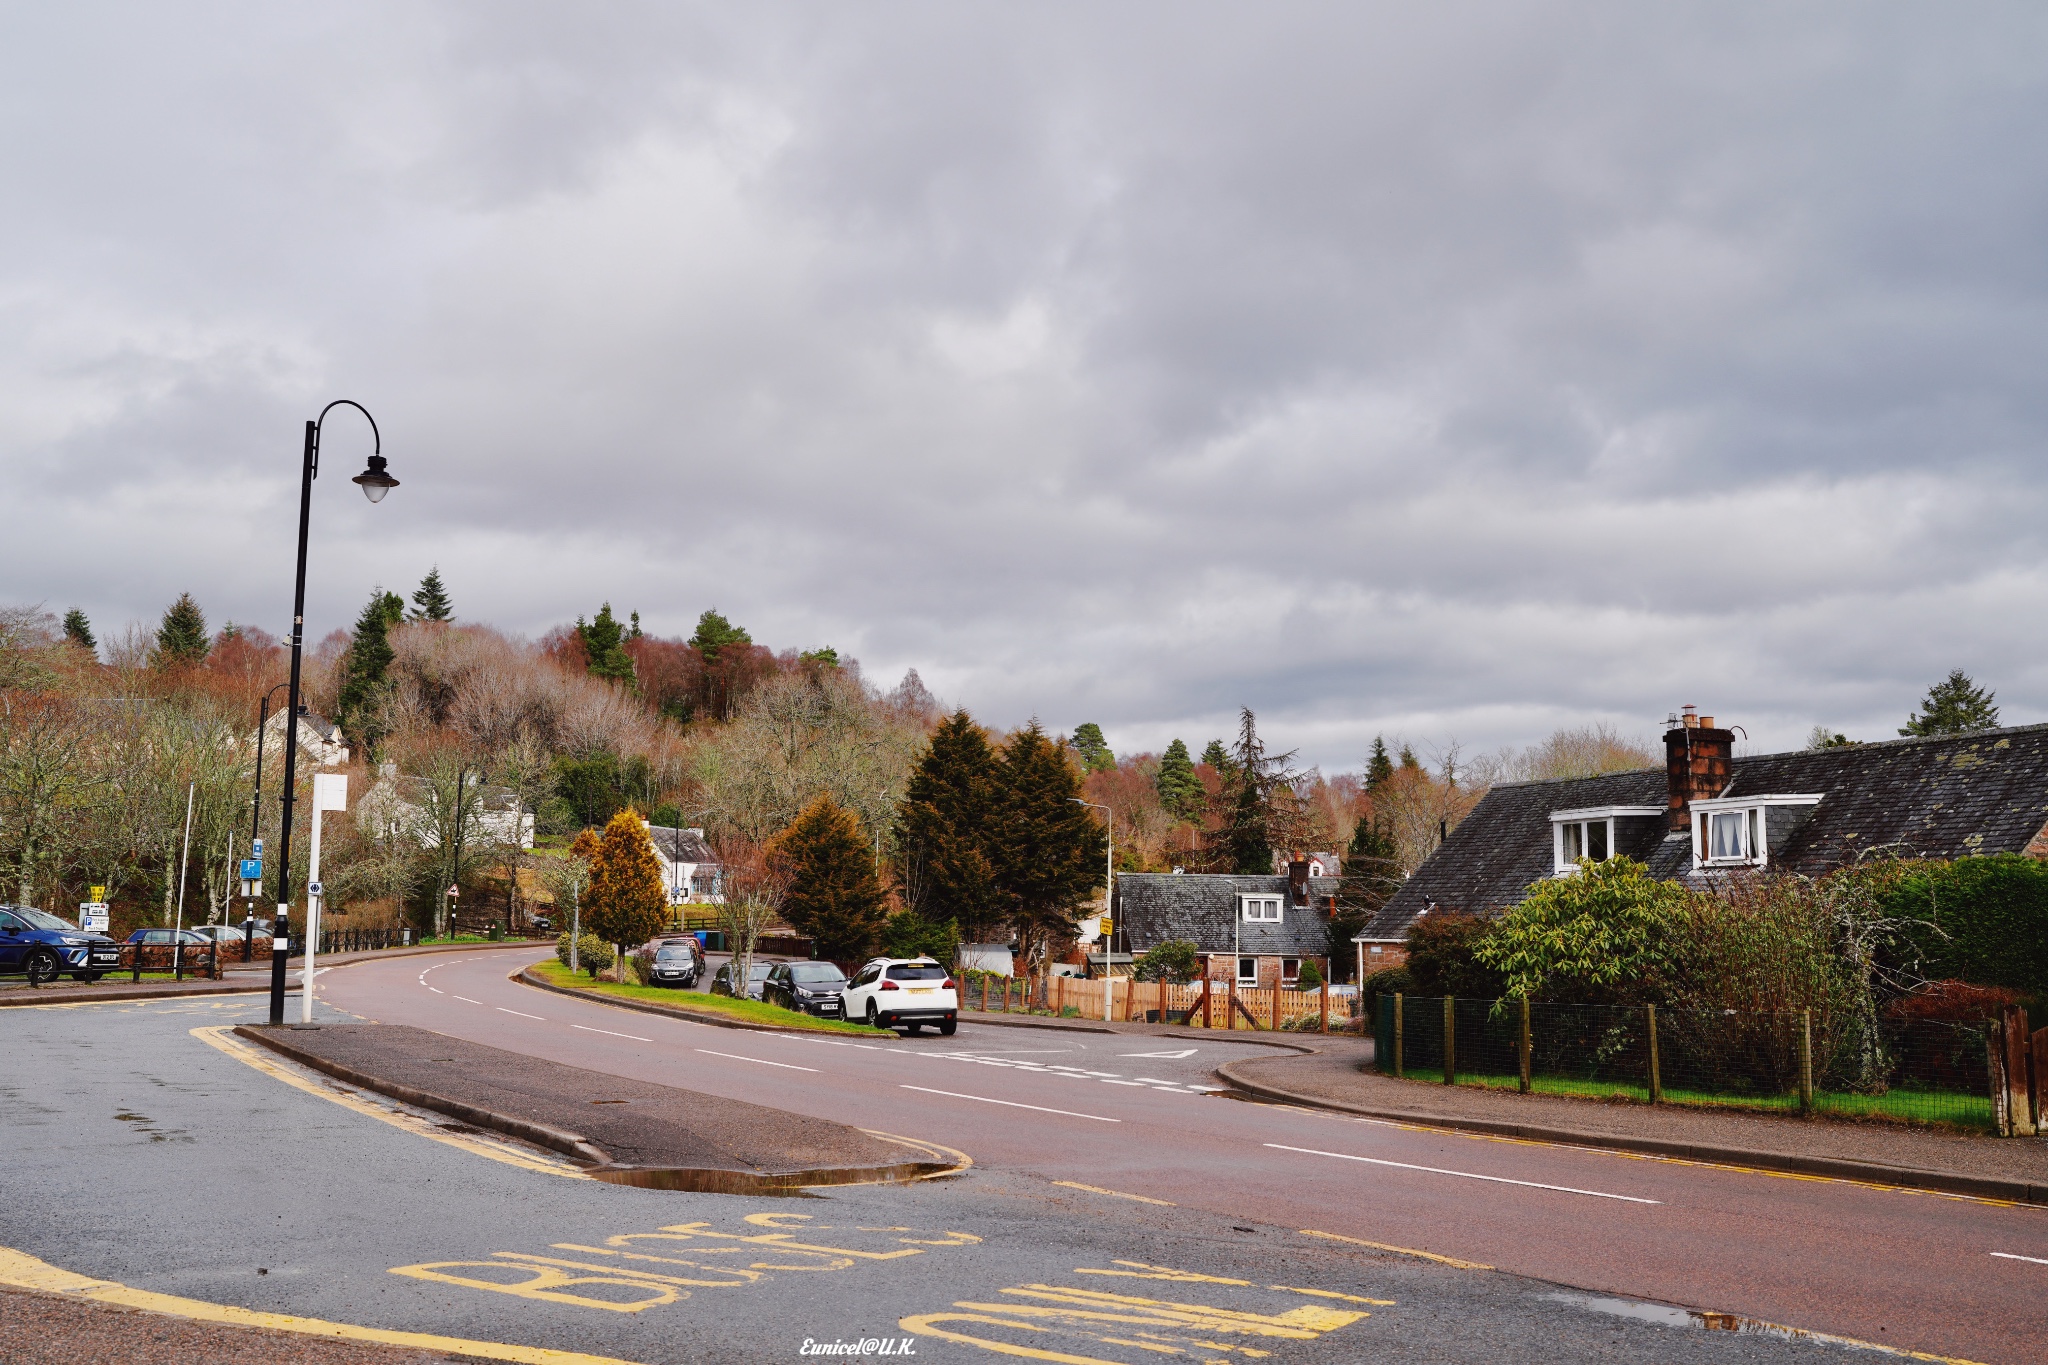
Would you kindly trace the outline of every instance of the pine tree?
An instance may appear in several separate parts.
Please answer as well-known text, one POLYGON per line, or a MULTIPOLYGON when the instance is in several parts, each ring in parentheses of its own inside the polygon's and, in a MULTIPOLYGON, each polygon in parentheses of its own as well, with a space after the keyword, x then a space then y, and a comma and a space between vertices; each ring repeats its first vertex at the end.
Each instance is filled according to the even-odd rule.
POLYGON ((1174 738, 1163 755, 1155 782, 1162 806, 1168 813, 1182 820, 1191 821, 1199 819, 1206 794, 1183 740, 1174 738))
POLYGON ((979 941, 999 924, 1005 909, 997 881, 993 847, 1002 790, 998 760, 984 733, 962 709, 940 724, 909 780, 897 817, 898 876, 909 907, 931 921, 956 919, 971 940, 979 941))
POLYGON ((688 643, 698 651, 707 664, 715 662, 719 651, 727 645, 752 643, 749 633, 743 628, 732 625, 717 609, 708 609, 701 614, 696 630, 688 643))
POLYGON ((1082 792, 1080 775, 1035 720, 1011 736, 1001 756, 1002 799, 998 824, 997 879, 1026 958, 1048 973, 1054 956, 1074 941, 1078 915, 1087 894, 1104 883, 1107 833, 1088 808, 1075 802, 1082 792))
POLYGON ((1368 791, 1376 790, 1394 775, 1394 766, 1387 749, 1383 736, 1376 734, 1366 771, 1366 786, 1368 791))
POLYGON ((405 604, 397 594, 376 587, 354 626, 349 648, 342 661, 335 719, 358 747, 368 753, 382 739, 383 729, 379 712, 386 690, 386 673, 395 655, 388 641, 388 630, 405 619, 405 604))
POLYGON ((1409 745, 1405 744, 1401 748, 1399 764, 1402 770, 1418 772, 1422 770, 1422 766, 1409 745))
POLYGON ((590 932, 618 948, 622 963, 627 952, 659 933, 668 918, 667 899, 658 860, 646 826, 637 813, 629 809, 620 811, 608 822, 591 862, 590 879, 583 903, 583 922, 590 932))
POLYGON ((1116 760, 1099 725, 1093 722, 1087 722, 1078 727, 1073 734, 1071 742, 1086 771, 1092 772, 1112 770, 1116 767, 1116 760))
POLYGON ((1273 872, 1273 851, 1271 839, 1273 789, 1292 776, 1278 770, 1292 754, 1269 760, 1257 733, 1254 713, 1247 707, 1241 709, 1239 738, 1229 754, 1226 792, 1230 805, 1228 822, 1212 840, 1220 861, 1237 875, 1267 875, 1273 872))
POLYGON ((1953 669, 1946 680, 1931 687, 1922 702, 1920 712, 1912 716, 1898 733, 1902 736, 1954 736, 1998 728, 1999 711, 1994 703, 1995 694, 1975 686, 1971 678, 1962 669, 1953 669))
POLYGON ((823 669, 837 669, 842 665, 835 647, 825 646, 813 651, 804 651, 799 654, 800 661, 823 669))
POLYGON ((1379 818, 1368 816, 1358 819, 1343 860, 1343 874, 1336 906, 1327 926, 1327 953, 1335 973, 1341 978, 1349 975, 1356 959, 1351 940, 1379 910, 1401 884, 1397 847, 1390 832, 1379 818))
POLYGON ((408 618, 414 621, 446 622, 452 619, 452 607, 436 564, 423 578, 411 598, 413 606, 408 618))
POLYGON ((854 816, 827 797, 821 795, 773 842, 772 853, 784 862, 791 875, 783 912, 790 925, 815 941, 817 955, 828 960, 858 960, 868 952, 884 922, 884 893, 876 872, 871 848, 854 816))
POLYGON ((607 600, 593 620, 587 625, 579 615, 575 629, 585 649, 589 674, 611 681, 624 683, 631 687, 637 683, 632 657, 624 650, 625 629, 615 617, 607 600))
POLYGON ((1221 774, 1227 773, 1232 765, 1229 754, 1222 740, 1219 738, 1209 741, 1202 754, 1201 762, 1221 774))
POLYGON ((639 612, 635 610, 630 613, 630 629, 628 635, 630 639, 637 640, 643 638, 639 612))
POLYGON ((163 616, 157 636, 157 660, 160 665, 196 664, 204 660, 210 652, 209 634, 203 613, 190 592, 181 594, 163 616))
POLYGON ((63 628, 66 639, 90 652, 96 653, 97 645, 86 614, 82 609, 74 608, 66 613, 63 619, 63 628))

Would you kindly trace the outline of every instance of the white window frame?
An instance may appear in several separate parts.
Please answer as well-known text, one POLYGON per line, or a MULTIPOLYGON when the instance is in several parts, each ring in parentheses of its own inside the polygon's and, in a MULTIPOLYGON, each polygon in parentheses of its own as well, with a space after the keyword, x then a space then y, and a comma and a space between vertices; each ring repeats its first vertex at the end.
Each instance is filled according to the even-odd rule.
POLYGON ((1663 816, 1666 808, 1653 806, 1610 806, 1555 811, 1550 815, 1553 831, 1553 864, 1555 876, 1570 876, 1578 871, 1577 861, 1566 857, 1565 832, 1567 826, 1601 824, 1605 826, 1607 858, 1616 856, 1616 820, 1624 818, 1639 818, 1663 816))
POLYGON ((1282 958, 1280 979, 1284 983, 1292 981, 1298 981, 1302 959, 1294 958, 1282 958), (1294 964, 1294 971, 1290 973, 1287 966, 1290 962, 1294 964))
POLYGON ((1695 871, 1737 867, 1765 867, 1769 865, 1768 810, 1773 807, 1815 806, 1823 799, 1822 794, 1774 794, 1768 795, 1698 799, 1691 802, 1692 842, 1692 866, 1695 871), (1743 853, 1735 857, 1709 857, 1711 818, 1716 815, 1742 815, 1743 853))
POLYGON ((1259 977, 1258 960, 1256 956, 1238 955, 1235 963, 1237 974, 1235 978, 1238 985, 1256 987, 1259 977), (1253 965, 1249 976, 1244 974, 1244 965, 1247 961, 1253 965))
POLYGON ((1278 894, 1243 894, 1239 897, 1241 918, 1247 923, 1274 924, 1282 922, 1285 897, 1278 894), (1261 912, 1254 915, 1255 907, 1261 912))

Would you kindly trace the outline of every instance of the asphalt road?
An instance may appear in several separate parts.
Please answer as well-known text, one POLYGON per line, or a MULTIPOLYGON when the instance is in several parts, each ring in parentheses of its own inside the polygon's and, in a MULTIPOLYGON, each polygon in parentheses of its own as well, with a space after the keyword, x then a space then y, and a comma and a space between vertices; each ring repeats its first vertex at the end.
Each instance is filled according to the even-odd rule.
POLYGON ((843 1188, 812 1199, 766 1200, 632 1190, 482 1155, 290 1085, 219 1050, 191 1030, 261 1017, 261 1003, 238 999, 10 1012, 0 1113, 21 1198, 0 1205, 0 1244, 86 1274, 214 1302, 488 1340, 542 1344, 642 1361, 795 1358, 810 1340, 916 1337, 919 1357, 986 1360, 991 1350, 1083 1360, 1229 1359, 1250 1347, 1282 1360, 1753 1360, 1841 1354, 1816 1342, 1700 1329, 1671 1303, 1985 1362, 2039 1359, 2048 1280, 2048 1263, 2048 1211, 1447 1134, 1226 1100, 1205 1092, 1208 1070, 1247 1046, 963 1025, 954 1039, 805 1038, 732 1031, 620 1011, 510 984, 515 953, 389 961, 323 975, 324 1000, 359 1017, 409 1023, 555 1060, 841 1120, 959 1148, 977 1163, 965 1177, 909 1188, 843 1188), (628 1254, 664 1254, 671 1283, 606 1272, 628 1254), (1414 1248, 1512 1273, 1485 1273, 1376 1251, 1360 1242, 1414 1248))

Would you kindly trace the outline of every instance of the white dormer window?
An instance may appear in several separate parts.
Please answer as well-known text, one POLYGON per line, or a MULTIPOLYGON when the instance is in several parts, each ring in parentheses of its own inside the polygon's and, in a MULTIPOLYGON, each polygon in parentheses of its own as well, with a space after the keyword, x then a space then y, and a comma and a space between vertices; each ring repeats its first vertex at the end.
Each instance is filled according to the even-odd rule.
POLYGON ((1580 860, 1605 861, 1616 853, 1617 821, 1657 817, 1665 814, 1662 807, 1612 807, 1557 811, 1552 813, 1555 875, 1568 875, 1576 871, 1580 860))
POLYGON ((1277 923, 1281 921, 1283 898, 1279 896, 1248 896, 1241 897, 1242 915, 1244 921, 1256 923, 1277 923))
POLYGON ((1769 863, 1769 834, 1772 808, 1812 807, 1823 798, 1817 794, 1777 794, 1765 796, 1727 797, 1692 801, 1693 868, 1697 869, 1720 867, 1764 867, 1769 863))

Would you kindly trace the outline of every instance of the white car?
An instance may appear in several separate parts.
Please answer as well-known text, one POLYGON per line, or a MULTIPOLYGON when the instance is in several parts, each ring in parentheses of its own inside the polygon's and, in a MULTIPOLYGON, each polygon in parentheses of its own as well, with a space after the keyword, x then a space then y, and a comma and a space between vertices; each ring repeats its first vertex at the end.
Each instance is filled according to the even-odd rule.
POLYGON ((904 1027, 915 1034, 927 1023, 936 1024, 942 1036, 956 1033, 958 1007, 957 984, 945 967, 929 957, 914 959, 875 959, 868 962, 842 992, 845 1018, 880 1028, 904 1027))

